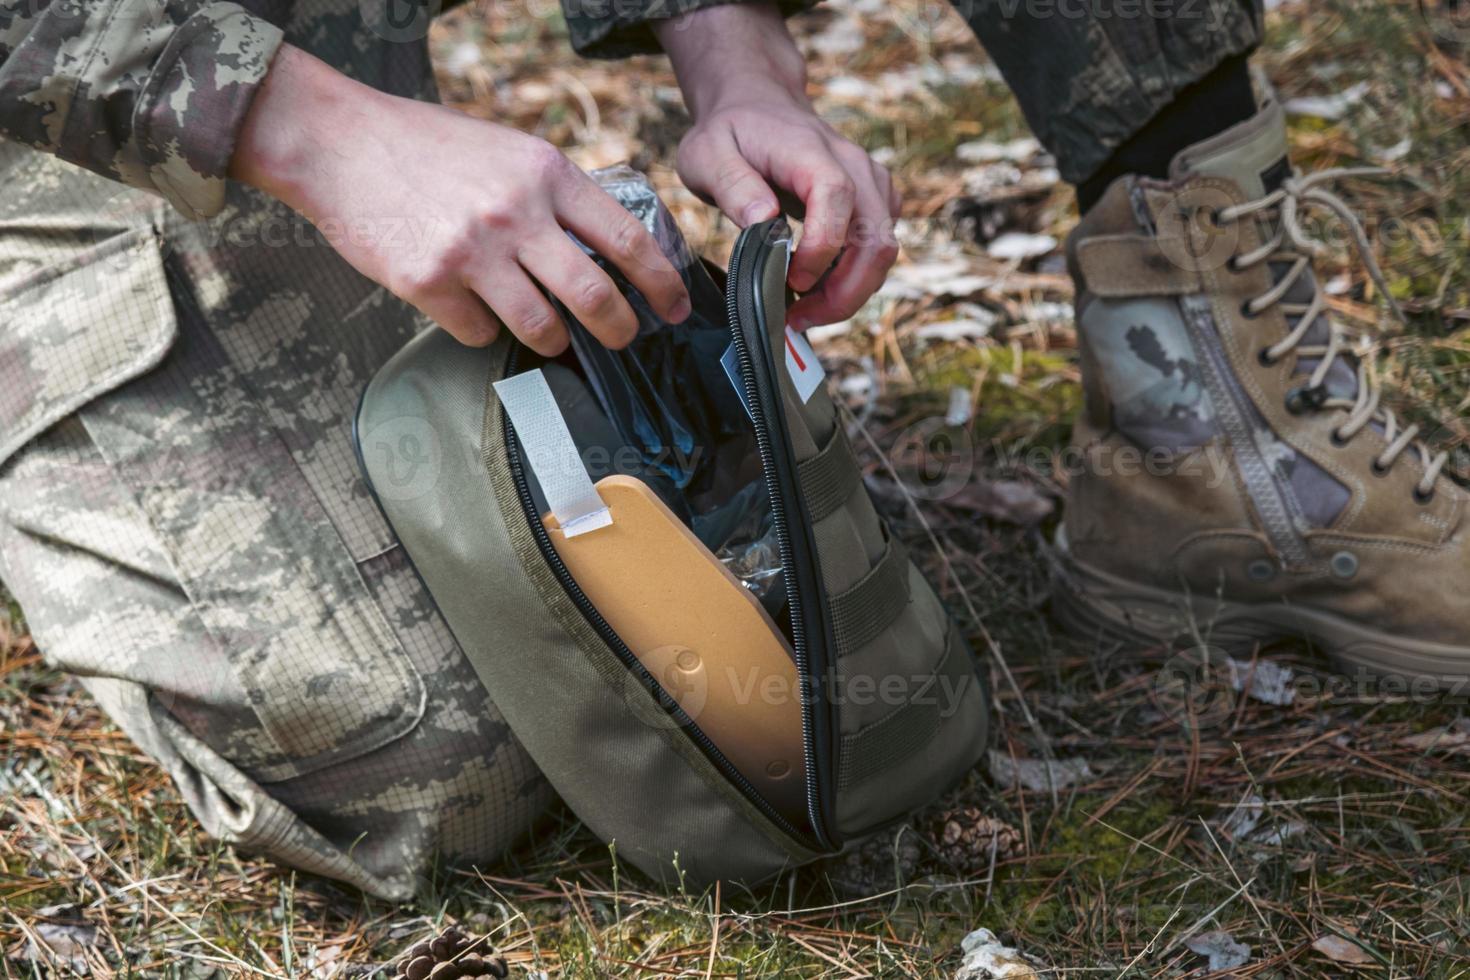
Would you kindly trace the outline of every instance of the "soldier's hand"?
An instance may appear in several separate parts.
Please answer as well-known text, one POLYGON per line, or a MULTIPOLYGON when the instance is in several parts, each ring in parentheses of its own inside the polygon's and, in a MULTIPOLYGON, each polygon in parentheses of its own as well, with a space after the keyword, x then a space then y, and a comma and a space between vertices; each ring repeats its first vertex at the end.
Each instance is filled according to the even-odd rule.
POLYGON ((462 342, 476 347, 492 342, 502 322, 529 347, 545 355, 559 354, 568 344, 567 330, 542 289, 556 297, 608 347, 623 347, 635 337, 637 318, 609 276, 566 236, 568 230, 617 266, 663 318, 677 323, 690 315, 690 301, 680 277, 643 226, 555 148, 541 139, 440 106, 385 95, 348 79, 296 48, 282 47, 245 121, 232 162, 231 175, 273 194, 322 228, 329 221, 349 230, 332 242, 355 268, 427 314, 462 342))
POLYGON ((695 123, 679 146, 678 167, 686 186, 744 226, 776 215, 780 198, 790 212, 803 219, 801 236, 789 270, 789 285, 803 296, 788 312, 788 322, 797 329, 850 317, 882 283, 899 250, 892 225, 901 204, 888 172, 863 149, 840 135, 817 116, 805 95, 805 65, 778 12, 772 3, 740 3, 712 6, 654 24, 659 39, 672 61, 695 123))

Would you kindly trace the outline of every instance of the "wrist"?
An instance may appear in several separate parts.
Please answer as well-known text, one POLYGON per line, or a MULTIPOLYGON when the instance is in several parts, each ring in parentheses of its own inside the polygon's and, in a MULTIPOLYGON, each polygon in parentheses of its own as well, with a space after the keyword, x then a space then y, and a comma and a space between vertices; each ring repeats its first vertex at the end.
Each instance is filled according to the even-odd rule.
POLYGON ((723 105, 750 100, 752 96, 787 98, 806 105, 806 64, 774 2, 734 2, 708 7, 654 23, 655 34, 669 56, 691 115, 697 119, 723 105))
POLYGON ((313 186, 322 180, 327 164, 343 155, 339 149, 354 131, 359 142, 362 130, 374 114, 371 107, 385 96, 375 90, 352 80, 299 48, 282 44, 248 112, 239 133, 229 172, 231 177, 256 188, 305 213, 309 213, 313 186))

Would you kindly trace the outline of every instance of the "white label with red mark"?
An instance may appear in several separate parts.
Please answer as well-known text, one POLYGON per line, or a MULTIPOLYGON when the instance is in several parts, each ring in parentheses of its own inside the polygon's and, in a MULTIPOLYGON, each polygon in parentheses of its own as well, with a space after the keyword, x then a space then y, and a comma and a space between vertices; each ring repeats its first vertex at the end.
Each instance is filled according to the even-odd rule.
POLYGON ((785 356, 786 366, 799 398, 804 405, 808 401, 824 380, 825 373, 820 362, 804 334, 794 330, 788 325, 785 329, 785 356))

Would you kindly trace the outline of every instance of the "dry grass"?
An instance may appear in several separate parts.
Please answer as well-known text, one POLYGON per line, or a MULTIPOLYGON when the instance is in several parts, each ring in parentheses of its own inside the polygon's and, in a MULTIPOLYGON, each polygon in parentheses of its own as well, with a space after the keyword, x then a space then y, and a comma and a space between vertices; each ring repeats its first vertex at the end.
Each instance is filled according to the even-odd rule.
MULTIPOLYGON (((1029 789, 982 772, 902 830, 849 858, 791 874, 758 891, 669 894, 652 891, 565 813, 504 868, 442 872, 413 906, 394 908, 214 845, 196 829, 174 789, 70 681, 42 664, 14 607, 0 621, 0 930, 5 974, 369 975, 405 946, 447 922, 492 935, 515 969, 570 976, 951 976, 964 934, 984 925, 1061 975, 1210 976, 1190 939, 1219 930, 1250 947, 1251 960, 1229 976, 1456 977, 1470 972, 1470 725, 1462 702, 1366 691, 1301 646, 1257 651, 1248 669, 1263 682, 1274 667, 1294 670, 1291 704, 1274 704, 1223 686, 1180 701, 1163 651, 1091 648, 1061 638, 1048 616, 1044 551, 1065 479, 1053 462, 1078 401, 1067 285, 1055 253, 1018 263, 989 259, 982 243, 1007 230, 1064 235, 1072 201, 1041 158, 963 162, 957 144, 1024 136, 1016 111, 953 16, 921 27, 912 1, 853 18, 846 4, 801 20, 823 108, 847 133, 885 151, 907 195, 903 289, 868 306, 853 332, 821 343, 866 429, 911 483, 910 425, 944 411, 956 386, 980 407, 968 428, 982 480, 922 511, 942 550, 936 554, 893 480, 870 451, 871 481, 895 525, 924 555, 982 650, 992 637, 1015 683, 996 673, 1000 760, 1085 760, 1088 768, 1071 784, 1029 789), (934 339, 932 325, 959 319, 988 324, 954 340, 934 339)), ((1315 167, 1380 158, 1407 138, 1395 181, 1351 188, 1375 227, 1418 230, 1378 239, 1394 291, 1414 313, 1410 329, 1371 335, 1396 402, 1464 462, 1470 239, 1470 82, 1463 47, 1433 44, 1414 3, 1334 3, 1279 9, 1262 62, 1286 96, 1329 95, 1368 83, 1341 119, 1293 118, 1298 162, 1315 167)), ((463 10, 447 17, 435 39, 448 101, 544 133, 591 167, 627 158, 655 175, 697 245, 718 258, 732 231, 678 187, 670 162, 684 115, 662 63, 575 66, 555 18, 509 20, 501 9, 484 26, 463 10)), ((1348 321, 1366 326, 1378 320, 1362 275, 1342 279, 1333 304, 1348 321)))

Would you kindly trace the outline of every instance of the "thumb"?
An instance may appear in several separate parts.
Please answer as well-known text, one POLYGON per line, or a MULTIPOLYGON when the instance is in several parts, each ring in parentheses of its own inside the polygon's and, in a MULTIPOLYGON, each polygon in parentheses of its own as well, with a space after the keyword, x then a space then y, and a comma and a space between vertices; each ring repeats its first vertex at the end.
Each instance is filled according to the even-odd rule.
POLYGON ((691 191, 715 204, 741 228, 774 217, 780 212, 776 196, 760 173, 746 160, 732 136, 724 131, 716 134, 702 134, 688 141, 680 148, 678 169, 681 179, 691 191))

